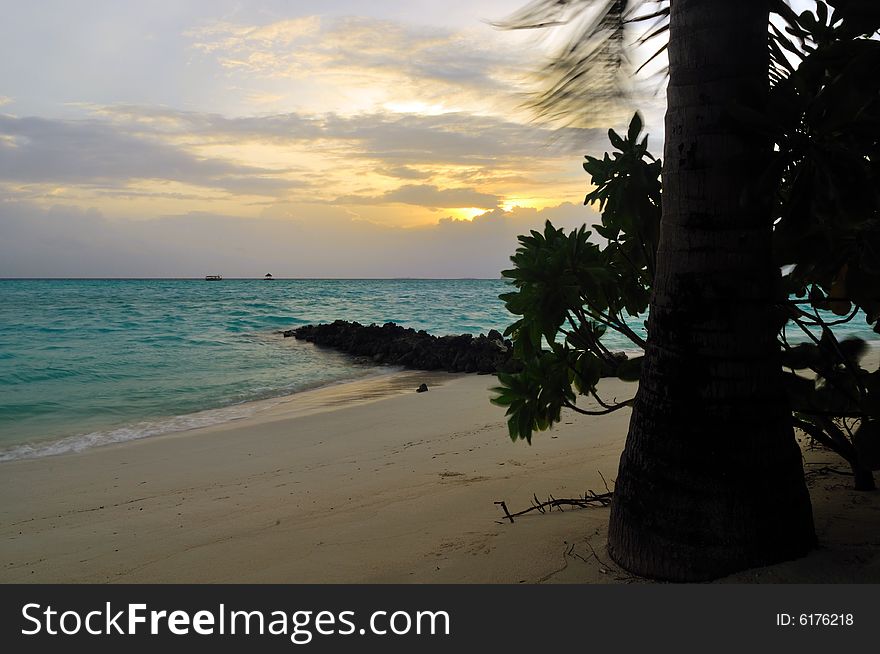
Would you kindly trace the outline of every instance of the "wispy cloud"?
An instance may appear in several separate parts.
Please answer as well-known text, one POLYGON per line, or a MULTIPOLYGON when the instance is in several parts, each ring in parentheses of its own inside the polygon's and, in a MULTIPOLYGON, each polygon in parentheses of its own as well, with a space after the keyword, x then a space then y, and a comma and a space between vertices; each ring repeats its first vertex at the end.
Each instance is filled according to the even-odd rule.
POLYGON ((347 96, 352 103, 348 106, 339 105, 336 110, 349 114, 391 105, 400 106, 409 102, 468 110, 503 106, 512 112, 517 106, 511 91, 522 76, 528 59, 512 41, 482 30, 478 36, 473 29, 454 30, 432 27, 407 25, 390 20, 361 17, 302 17, 261 25, 214 22, 187 32, 194 50, 213 60, 231 76, 298 81, 297 103, 347 96))

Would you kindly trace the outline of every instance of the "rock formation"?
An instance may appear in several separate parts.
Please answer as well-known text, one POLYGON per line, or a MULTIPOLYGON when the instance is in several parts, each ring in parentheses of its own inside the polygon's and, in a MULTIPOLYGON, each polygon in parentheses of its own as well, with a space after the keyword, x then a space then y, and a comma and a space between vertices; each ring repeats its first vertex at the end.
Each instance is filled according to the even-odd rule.
POLYGON ((519 370, 519 364, 512 357, 512 343, 495 330, 490 330, 488 335, 473 336, 469 334, 437 337, 422 330, 418 331, 389 322, 382 325, 362 325, 356 322, 338 320, 329 324, 308 325, 282 332, 285 337, 291 337, 345 352, 368 362, 401 366, 412 369, 427 370, 444 370, 450 372, 482 373, 513 372, 519 370))

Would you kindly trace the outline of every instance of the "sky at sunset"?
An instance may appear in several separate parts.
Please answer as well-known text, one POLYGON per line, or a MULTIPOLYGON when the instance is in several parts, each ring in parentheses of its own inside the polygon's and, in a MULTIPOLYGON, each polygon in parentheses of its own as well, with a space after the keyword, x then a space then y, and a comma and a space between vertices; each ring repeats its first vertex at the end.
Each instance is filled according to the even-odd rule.
MULTIPOLYGON (((522 105, 526 76, 546 58, 550 45, 529 33, 500 31, 489 25, 520 7, 518 0, 239 2, 217 1, 4 3, 0 37, 0 276, 243 276, 354 277, 361 276, 496 277, 515 247, 515 235, 550 219, 564 227, 595 221, 595 213, 581 205, 589 181, 581 166, 583 154, 603 152, 606 128, 571 130, 564 137, 534 122, 522 105)), ((661 148, 660 98, 646 108, 655 153, 661 148)))

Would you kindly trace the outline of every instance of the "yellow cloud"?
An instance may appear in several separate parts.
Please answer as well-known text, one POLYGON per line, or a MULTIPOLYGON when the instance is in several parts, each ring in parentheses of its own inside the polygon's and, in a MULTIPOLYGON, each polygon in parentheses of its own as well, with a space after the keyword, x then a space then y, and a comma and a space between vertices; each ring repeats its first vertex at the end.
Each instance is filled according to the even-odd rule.
POLYGON ((445 210, 446 213, 457 220, 462 220, 471 221, 478 216, 486 213, 486 208, 467 207, 469 208, 450 208, 445 210))

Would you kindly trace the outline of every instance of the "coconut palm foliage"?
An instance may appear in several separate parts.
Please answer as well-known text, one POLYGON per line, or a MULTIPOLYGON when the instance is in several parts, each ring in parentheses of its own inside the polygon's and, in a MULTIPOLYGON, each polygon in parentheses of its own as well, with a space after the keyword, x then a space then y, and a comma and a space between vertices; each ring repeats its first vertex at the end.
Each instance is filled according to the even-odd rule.
POLYGON ((637 19, 633 14, 641 5, 656 4, 658 9, 642 15, 659 20, 656 29, 642 36, 644 41, 653 32, 660 37, 668 28, 668 2, 651 3, 622 0, 534 0, 503 21, 496 23, 499 28, 520 30, 563 27, 567 33, 567 37, 538 72, 540 89, 531 96, 530 103, 540 119, 570 126, 589 126, 615 112, 627 101, 631 93, 631 78, 634 71, 628 39, 628 26, 637 19))
POLYGON ((880 98, 880 43, 875 38, 880 27, 880 4, 873 2, 832 0, 817 5, 816 13, 803 13, 792 32, 799 40, 800 48, 793 49, 772 90, 768 110, 763 116, 741 113, 744 125, 769 134, 777 146, 765 178, 775 197, 774 251, 779 265, 786 266, 782 294, 792 294, 798 299, 781 304, 786 321, 780 336, 791 404, 795 412, 795 425, 845 458, 852 465, 858 489, 874 488, 870 471, 880 469, 880 370, 865 371, 858 363, 866 345, 858 339, 838 340, 834 328, 855 320, 865 320, 880 334, 880 98), (787 338, 793 332, 809 339, 807 343, 792 346, 787 338), (832 311, 836 318, 828 318, 821 310, 832 311))
POLYGON ((566 36, 537 75, 539 88, 529 100, 539 119, 568 126, 591 127, 597 120, 602 121, 627 104, 632 92, 632 74, 667 49, 662 43, 648 59, 637 67, 634 63, 630 33, 635 25, 651 21, 637 40, 640 45, 662 39, 668 30, 669 0, 657 2, 625 0, 533 0, 505 20, 494 24, 500 28, 518 30, 552 28, 562 28, 566 36))
MULTIPOLYGON (((856 488, 873 489, 872 470, 880 469, 880 370, 865 370, 859 361, 867 346, 861 339, 837 337, 842 325, 860 319, 880 333, 880 78, 880 42, 873 38, 880 27, 880 6, 865 1, 819 3, 815 12, 786 16, 785 35, 774 25, 770 78, 773 82, 766 111, 730 106, 729 117, 739 128, 764 133, 775 146, 757 187, 744 190, 741 203, 772 197, 774 263, 784 271, 777 297, 779 340, 793 424, 846 459, 854 471, 856 488)), ((601 374, 612 372, 623 379, 638 379, 642 356, 621 364, 601 340, 609 329, 624 335, 639 349, 646 345, 624 319, 645 315, 653 286, 661 209, 661 162, 650 153, 638 114, 624 136, 608 131, 614 151, 601 159, 587 157, 584 166, 594 187, 584 202, 598 206, 602 223, 567 234, 548 223, 543 231, 521 236, 511 269, 503 272, 516 289, 501 296, 510 312, 519 317, 507 330, 524 365, 522 373, 502 376, 493 401, 508 408, 510 437, 531 440, 533 431, 546 429, 559 419, 563 406, 582 413, 607 413, 632 404, 632 399, 601 398, 596 387, 601 374)))
MULTIPOLYGON (((535 30, 553 28, 564 30, 564 36, 537 75, 538 90, 531 95, 530 103, 539 119, 568 126, 591 126, 633 103, 633 78, 655 61, 661 63, 654 75, 666 79, 669 67, 661 65, 668 46, 670 0, 532 0, 507 18, 494 24, 503 30, 535 30)), ((771 64, 769 74, 772 85, 787 78, 793 69, 793 60, 799 60, 816 46, 815 38, 827 38, 833 32, 835 40, 845 34, 862 38, 876 20, 878 9, 874 0, 824 0, 818 4, 816 18, 796 14, 785 0, 768 0, 773 19, 768 25, 768 45, 771 64)))

